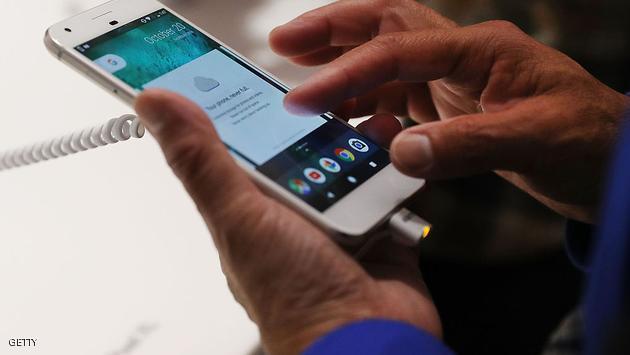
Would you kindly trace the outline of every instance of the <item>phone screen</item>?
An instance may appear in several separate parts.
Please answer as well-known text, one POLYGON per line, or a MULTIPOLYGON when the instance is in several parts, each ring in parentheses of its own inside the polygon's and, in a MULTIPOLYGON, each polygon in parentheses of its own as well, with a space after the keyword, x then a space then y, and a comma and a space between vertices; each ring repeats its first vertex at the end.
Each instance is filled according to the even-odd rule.
POLYGON ((234 156, 265 175, 318 210, 323 212, 389 164, 389 155, 385 150, 329 115, 302 117, 291 115, 283 108, 283 99, 287 92, 285 88, 245 62, 229 50, 163 8, 74 48, 99 66, 138 91, 151 88, 159 88, 176 92, 190 99, 203 108, 213 122, 223 142, 234 156))

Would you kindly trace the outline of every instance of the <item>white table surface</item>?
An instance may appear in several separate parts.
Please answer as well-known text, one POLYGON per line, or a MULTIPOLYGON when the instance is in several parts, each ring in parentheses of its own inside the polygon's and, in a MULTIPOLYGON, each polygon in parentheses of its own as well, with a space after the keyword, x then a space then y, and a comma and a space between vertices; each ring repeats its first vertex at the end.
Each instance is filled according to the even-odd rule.
MULTIPOLYGON (((0 349, 0 354, 101 354, 105 355, 150 354, 249 354, 258 346, 258 332, 229 292, 222 274, 216 252, 203 223, 191 201, 165 164, 154 140, 148 137, 142 140, 124 143, 63 159, 0 174, 0 349), (7 346, 9 338, 37 338, 37 347, 17 349, 7 346)), ((93 0, 2 1, 2 46, 0 53, 0 151, 90 126, 131 110, 126 106, 51 57, 42 44, 43 32, 48 25, 99 3, 93 0)), ((308 72, 290 66, 272 54, 265 44, 270 29, 307 9, 330 2, 326 0, 232 0, 228 1, 192 0, 171 0, 170 4, 235 48, 249 56, 290 84, 302 81, 308 72)))

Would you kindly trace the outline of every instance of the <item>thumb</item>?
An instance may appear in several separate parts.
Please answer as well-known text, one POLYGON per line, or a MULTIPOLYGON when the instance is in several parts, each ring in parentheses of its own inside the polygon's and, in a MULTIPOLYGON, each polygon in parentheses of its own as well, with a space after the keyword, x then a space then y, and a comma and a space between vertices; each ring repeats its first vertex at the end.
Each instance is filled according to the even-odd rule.
POLYGON ((258 204, 251 203, 252 199, 261 196, 260 192, 238 166, 228 152, 218 135, 206 113, 194 103, 179 95, 159 90, 148 90, 141 94, 136 101, 135 107, 142 121, 161 146, 167 161, 175 173, 180 179, 212 228, 225 227, 231 223, 229 218, 222 218, 231 212, 239 210, 244 213, 258 204))
POLYGON ((394 139, 391 146, 391 158, 396 167, 402 172, 411 176, 434 179, 451 178, 476 174, 496 170, 515 170, 524 169, 532 154, 530 149, 536 149, 536 144, 527 136, 528 130, 518 129, 518 125, 527 121, 518 119, 511 111, 502 113, 484 114, 462 116, 442 121, 424 124, 405 130, 394 139), (525 154, 528 150, 530 154, 525 154))

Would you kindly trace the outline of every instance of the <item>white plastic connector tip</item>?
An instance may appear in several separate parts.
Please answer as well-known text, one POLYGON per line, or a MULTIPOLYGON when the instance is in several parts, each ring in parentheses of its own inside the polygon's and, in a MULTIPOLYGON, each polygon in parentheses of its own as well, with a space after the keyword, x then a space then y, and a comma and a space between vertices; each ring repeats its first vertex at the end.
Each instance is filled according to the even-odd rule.
POLYGON ((401 244, 408 246, 415 246, 419 244, 421 240, 427 237, 430 233, 432 227, 431 224, 407 209, 402 209, 392 216, 389 222, 390 229, 394 240, 401 244))

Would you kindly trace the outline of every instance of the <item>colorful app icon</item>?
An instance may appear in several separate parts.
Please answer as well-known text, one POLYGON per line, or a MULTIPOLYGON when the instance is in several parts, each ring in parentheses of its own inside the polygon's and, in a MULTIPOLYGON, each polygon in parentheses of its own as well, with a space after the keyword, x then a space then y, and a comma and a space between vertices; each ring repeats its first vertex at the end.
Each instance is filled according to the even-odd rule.
POLYGON ((321 158, 319 161, 320 166, 327 171, 333 173, 339 173, 341 170, 341 166, 339 163, 332 159, 328 158, 321 158))
POLYGON ((295 192, 301 195, 307 195, 311 193, 311 187, 304 181, 300 179, 291 179, 289 182, 289 187, 295 192))
POLYGON ((341 148, 337 148, 335 151, 335 155, 340 159, 343 161, 348 162, 354 162, 356 159, 353 153, 346 149, 341 148))
POLYGON ((114 73, 119 71, 123 69, 127 66, 127 62, 121 57, 117 55, 113 54, 108 54, 95 60, 94 62, 103 69, 109 73, 114 73))
POLYGON ((354 138, 349 140, 349 145, 355 150, 362 153, 366 153, 369 151, 369 147, 366 143, 359 139, 354 138))
POLYGON ((314 183, 320 184, 324 184, 326 181, 326 177, 323 172, 313 168, 308 168, 304 170, 304 176, 309 180, 314 183))

